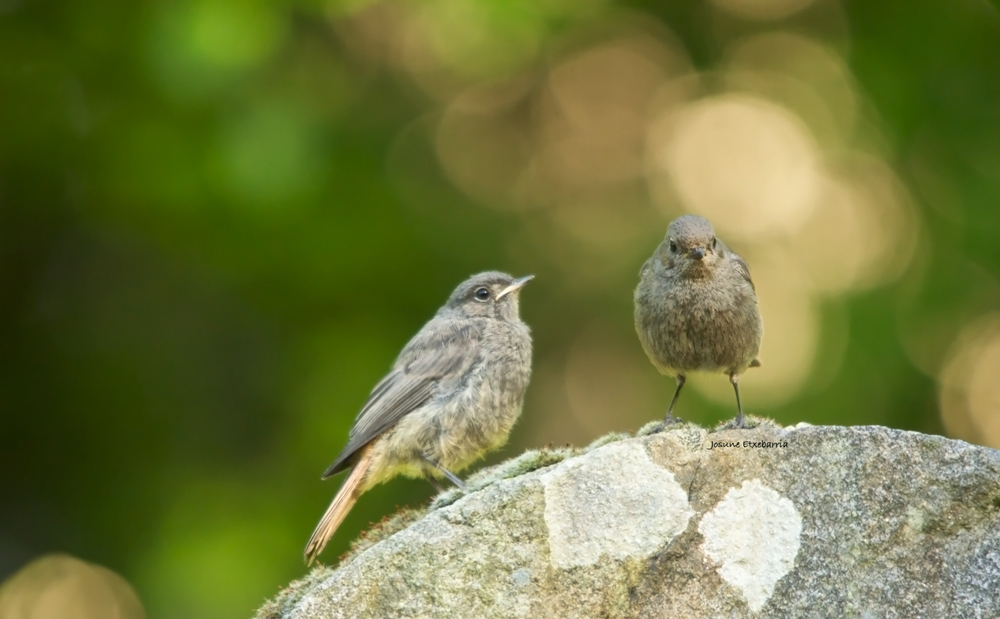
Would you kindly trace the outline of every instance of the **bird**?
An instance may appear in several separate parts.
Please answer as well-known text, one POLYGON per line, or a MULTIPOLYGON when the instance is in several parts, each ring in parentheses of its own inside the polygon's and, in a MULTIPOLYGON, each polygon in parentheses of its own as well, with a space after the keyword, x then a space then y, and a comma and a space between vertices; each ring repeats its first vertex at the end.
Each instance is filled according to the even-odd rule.
POLYGON ((760 366, 759 353, 763 332, 763 324, 749 267, 745 260, 727 247, 717 236, 711 223, 705 218, 694 215, 683 215, 670 223, 664 239, 641 268, 639 282, 634 294, 634 315, 635 327, 643 350, 660 373, 676 378, 676 389, 664 419, 664 424, 674 423, 673 410, 689 373, 695 371, 726 373, 735 391, 738 413, 734 426, 743 429, 746 423, 739 392, 739 379, 747 368, 760 366))
POLYGON ((404 346, 387 375, 375 385, 350 430, 347 444, 322 476, 324 480, 349 468, 350 472, 311 535, 304 552, 307 565, 313 563, 362 493, 398 475, 426 478, 440 492, 439 478, 445 477, 464 491, 465 483, 455 474, 488 452, 503 445, 520 413, 531 372, 532 342, 529 327, 519 318, 519 292, 533 276, 515 278, 505 273, 492 271, 476 274, 460 284, 428 323, 404 346))

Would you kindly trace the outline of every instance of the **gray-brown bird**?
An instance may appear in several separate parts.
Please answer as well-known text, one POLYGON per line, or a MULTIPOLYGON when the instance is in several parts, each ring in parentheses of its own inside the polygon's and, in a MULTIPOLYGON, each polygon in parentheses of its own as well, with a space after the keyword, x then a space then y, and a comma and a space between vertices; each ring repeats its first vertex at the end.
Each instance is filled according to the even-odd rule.
POLYGON ((404 347, 389 372, 373 389, 350 431, 348 444, 321 478, 325 479, 344 470, 352 469, 307 543, 305 557, 307 564, 315 560, 362 492, 397 475, 426 478, 439 490, 438 478, 444 476, 463 489, 465 484, 454 474, 489 451, 503 445, 522 408, 523 399, 531 374, 531 339, 529 329, 519 318, 519 292, 532 276, 516 279, 501 272, 487 272, 472 276, 456 288, 444 306, 404 347))
POLYGON ((748 264, 717 238, 710 222, 700 216, 684 215, 670 223, 665 238, 640 271, 640 280, 634 295, 634 315, 636 330, 643 348, 654 366, 663 374, 676 377, 677 386, 665 417, 665 423, 674 422, 672 413, 688 373, 695 371, 727 373, 735 391, 738 411, 735 426, 741 428, 746 425, 738 387, 741 374, 749 367, 757 367, 763 327, 748 264))

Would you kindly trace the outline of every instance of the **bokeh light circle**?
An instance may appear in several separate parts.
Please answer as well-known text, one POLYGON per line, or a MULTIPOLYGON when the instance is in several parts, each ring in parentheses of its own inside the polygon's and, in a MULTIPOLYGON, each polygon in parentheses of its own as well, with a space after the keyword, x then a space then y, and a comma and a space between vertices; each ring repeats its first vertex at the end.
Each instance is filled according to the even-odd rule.
POLYGON ((992 313, 968 324, 960 333, 953 344, 939 378, 939 400, 942 421, 950 436, 1000 449, 1000 380, 996 380, 1000 372, 1000 313, 992 313))
POLYGON ((713 221, 718 231, 729 239, 758 241, 762 238, 794 233, 807 220, 815 205, 822 178, 816 145, 804 125, 784 107, 759 98, 741 95, 726 95, 701 100, 670 116, 670 128, 652 133, 650 155, 653 170, 666 172, 684 207, 713 221))

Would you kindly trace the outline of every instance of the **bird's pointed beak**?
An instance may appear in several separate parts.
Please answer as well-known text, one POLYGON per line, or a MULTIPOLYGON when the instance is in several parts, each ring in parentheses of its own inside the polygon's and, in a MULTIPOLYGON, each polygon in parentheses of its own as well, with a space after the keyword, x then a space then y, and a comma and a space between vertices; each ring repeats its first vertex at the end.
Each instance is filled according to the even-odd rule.
POLYGON ((515 280, 498 294, 496 298, 499 301, 509 294, 516 293, 527 283, 534 278, 534 275, 529 275, 515 280))
POLYGON ((690 250, 690 255, 696 260, 702 260, 706 254, 704 248, 700 247, 695 247, 690 250))

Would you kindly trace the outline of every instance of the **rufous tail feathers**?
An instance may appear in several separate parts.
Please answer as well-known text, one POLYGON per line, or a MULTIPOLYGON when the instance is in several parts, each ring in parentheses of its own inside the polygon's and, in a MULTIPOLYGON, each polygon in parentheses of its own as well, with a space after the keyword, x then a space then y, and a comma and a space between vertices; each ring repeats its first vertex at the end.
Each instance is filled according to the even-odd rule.
POLYGON ((312 564, 333 535, 363 491, 360 486, 371 464, 373 456, 373 442, 359 450, 356 463, 317 525, 308 542, 304 553, 307 566, 312 564))

